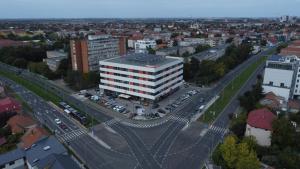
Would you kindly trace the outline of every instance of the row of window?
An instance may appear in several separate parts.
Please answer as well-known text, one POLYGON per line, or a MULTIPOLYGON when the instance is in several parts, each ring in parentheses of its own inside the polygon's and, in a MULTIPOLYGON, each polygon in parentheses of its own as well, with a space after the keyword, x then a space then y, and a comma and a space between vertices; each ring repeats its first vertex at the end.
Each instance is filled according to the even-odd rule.
POLYGON ((158 78, 154 79, 144 78, 136 76, 128 75, 117 73, 103 71, 99 71, 101 72, 99 73, 112 75, 116 76, 128 78, 133 79, 144 80, 142 81, 156 82, 171 75, 181 71, 183 69, 179 68, 181 69, 174 70, 174 71, 167 74, 158 78))
POLYGON ((104 77, 101 77, 101 79, 105 80, 112 81, 120 83, 132 85, 137 86, 148 88, 152 89, 156 89, 162 86, 163 85, 164 85, 184 75, 182 74, 179 75, 170 79, 159 84, 155 86, 148 85, 136 83, 134 82, 125 81, 121 80, 108 78, 104 77))
POLYGON ((123 68, 119 67, 109 66, 104 65, 100 65, 101 68, 105 68, 110 69, 123 71, 127 72, 131 72, 143 74, 152 75, 157 75, 169 70, 179 66, 183 64, 181 63, 177 63, 179 64, 174 65, 159 71, 155 72, 148 72, 140 70, 132 69, 123 68))
POLYGON ((100 82, 100 85, 107 86, 119 89, 124 89, 122 90, 130 91, 138 93, 143 94, 154 96, 155 96, 168 89, 177 84, 181 82, 183 80, 179 80, 162 89, 161 90, 154 93, 144 91, 130 88, 116 85, 108 84, 107 84, 100 82))
POLYGON ((268 66, 266 67, 271 68, 277 69, 292 70, 293 68, 293 66, 289 64, 282 64, 272 63, 268 63, 268 66))

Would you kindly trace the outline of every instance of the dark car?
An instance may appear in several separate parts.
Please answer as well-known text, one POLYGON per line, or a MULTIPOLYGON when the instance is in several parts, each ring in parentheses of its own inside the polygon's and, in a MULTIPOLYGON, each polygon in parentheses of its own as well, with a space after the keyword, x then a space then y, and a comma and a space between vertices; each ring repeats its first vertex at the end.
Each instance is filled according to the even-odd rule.
POLYGON ((62 123, 59 125, 61 129, 66 130, 68 130, 68 127, 64 124, 62 123))

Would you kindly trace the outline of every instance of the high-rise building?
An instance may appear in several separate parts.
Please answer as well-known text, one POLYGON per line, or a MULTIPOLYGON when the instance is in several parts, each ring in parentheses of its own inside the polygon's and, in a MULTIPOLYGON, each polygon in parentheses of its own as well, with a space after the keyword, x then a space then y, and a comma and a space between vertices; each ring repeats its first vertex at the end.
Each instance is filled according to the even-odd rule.
POLYGON ((101 79, 99 87, 100 89, 110 93, 114 93, 118 95, 123 95, 151 101, 158 100, 162 97, 167 95, 179 88, 183 82, 183 60, 179 58, 158 56, 156 55, 144 54, 138 53, 140 54, 133 54, 122 57, 118 57, 101 61, 100 62, 100 73, 101 79))
POLYGON ((126 54, 126 46, 125 42, 124 37, 119 38, 110 36, 111 35, 89 35, 87 39, 75 40, 71 40, 70 43, 71 52, 72 66, 73 70, 76 70, 81 72, 86 73, 90 71, 99 71, 99 61, 115 57, 117 56, 126 54))

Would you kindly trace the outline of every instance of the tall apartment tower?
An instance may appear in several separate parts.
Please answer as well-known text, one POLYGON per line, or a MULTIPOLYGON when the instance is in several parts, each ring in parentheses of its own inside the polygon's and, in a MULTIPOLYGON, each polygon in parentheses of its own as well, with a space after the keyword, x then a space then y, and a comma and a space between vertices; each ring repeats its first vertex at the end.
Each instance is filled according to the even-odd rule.
POLYGON ((125 40, 122 40, 123 36, 122 38, 116 38, 109 35, 89 35, 87 39, 79 40, 71 40, 70 43, 71 53, 72 65, 72 69, 78 71, 85 73, 87 73, 91 71, 99 71, 99 63, 102 59, 103 60, 126 54, 126 49, 125 40))

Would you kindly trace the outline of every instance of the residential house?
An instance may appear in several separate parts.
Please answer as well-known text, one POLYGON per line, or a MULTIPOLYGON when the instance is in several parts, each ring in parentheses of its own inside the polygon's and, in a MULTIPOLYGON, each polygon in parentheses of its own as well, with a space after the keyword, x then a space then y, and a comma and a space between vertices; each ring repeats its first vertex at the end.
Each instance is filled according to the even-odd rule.
POLYGON ((276 120, 276 115, 274 115, 271 111, 266 108, 261 108, 263 109, 259 109, 251 111, 248 115, 246 129, 245 136, 253 136, 256 138, 258 145, 263 146, 269 146, 272 144, 271 143, 272 123, 275 118, 276 120))

